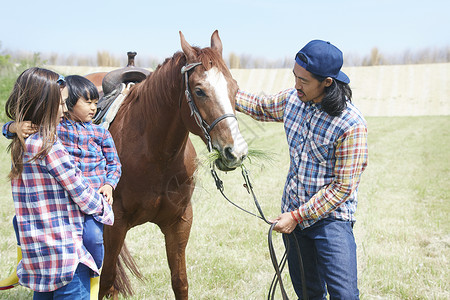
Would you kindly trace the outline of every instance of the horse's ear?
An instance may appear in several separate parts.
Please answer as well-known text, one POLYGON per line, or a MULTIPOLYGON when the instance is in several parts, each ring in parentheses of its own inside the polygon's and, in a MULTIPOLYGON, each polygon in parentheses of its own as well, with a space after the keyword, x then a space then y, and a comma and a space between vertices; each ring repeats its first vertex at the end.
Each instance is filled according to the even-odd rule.
POLYGON ((188 62, 192 62, 195 61, 195 56, 196 58, 195 52, 192 46, 185 40, 184 36, 181 31, 179 31, 181 44, 182 49, 185 55, 188 62))
POLYGON ((211 48, 217 50, 220 54, 222 57, 222 52, 223 48, 221 40, 218 33, 218 30, 215 30, 212 35, 211 38, 211 48))

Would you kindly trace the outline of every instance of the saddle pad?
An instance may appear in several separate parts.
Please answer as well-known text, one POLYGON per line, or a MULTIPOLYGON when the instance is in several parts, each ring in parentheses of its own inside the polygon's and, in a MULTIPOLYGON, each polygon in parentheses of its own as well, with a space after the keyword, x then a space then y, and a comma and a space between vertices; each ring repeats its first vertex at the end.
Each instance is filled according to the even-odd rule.
POLYGON ((126 97, 127 96, 130 89, 135 83, 131 82, 126 85, 126 86, 120 93, 117 97, 109 107, 107 111, 102 118, 99 124, 100 125, 106 129, 108 129, 111 123, 114 119, 123 101, 126 97))

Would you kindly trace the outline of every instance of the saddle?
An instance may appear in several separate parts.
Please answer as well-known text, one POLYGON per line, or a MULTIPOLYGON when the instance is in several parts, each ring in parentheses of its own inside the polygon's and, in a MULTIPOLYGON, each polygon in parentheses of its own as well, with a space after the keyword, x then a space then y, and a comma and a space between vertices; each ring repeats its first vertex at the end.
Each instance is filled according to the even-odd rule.
POLYGON ((130 89, 133 85, 144 80, 151 75, 151 72, 142 68, 135 67, 134 62, 134 58, 137 53, 135 52, 127 52, 128 62, 126 67, 112 71, 105 75, 102 81, 103 95, 99 100, 97 106, 97 112, 93 119, 93 123, 102 125, 103 127, 108 128, 110 123, 112 122, 123 100, 124 100, 130 89))

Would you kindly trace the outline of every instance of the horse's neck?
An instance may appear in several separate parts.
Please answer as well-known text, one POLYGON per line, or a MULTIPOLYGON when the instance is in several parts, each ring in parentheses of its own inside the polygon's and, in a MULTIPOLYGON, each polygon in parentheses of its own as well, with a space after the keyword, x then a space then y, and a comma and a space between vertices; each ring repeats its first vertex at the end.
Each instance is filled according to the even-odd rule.
POLYGON ((140 85, 136 87, 135 96, 138 101, 132 106, 133 121, 139 123, 136 130, 143 130, 143 137, 149 144, 148 146, 159 152, 160 155, 169 156, 175 155, 185 147, 188 135, 188 131, 182 120, 179 102, 184 95, 182 80, 171 80, 164 78, 159 78, 160 74, 156 73, 151 75, 150 82, 144 82, 140 85), (158 148, 154 144, 160 145, 158 148))

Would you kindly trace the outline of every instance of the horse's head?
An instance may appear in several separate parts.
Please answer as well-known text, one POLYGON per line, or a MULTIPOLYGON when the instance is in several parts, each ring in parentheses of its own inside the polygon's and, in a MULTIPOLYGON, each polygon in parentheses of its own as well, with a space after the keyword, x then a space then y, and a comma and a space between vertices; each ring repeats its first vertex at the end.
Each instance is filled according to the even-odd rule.
POLYGON ((222 57, 222 43, 216 30, 211 37, 211 47, 200 49, 187 43, 182 33, 180 31, 181 46, 187 62, 182 69, 183 78, 186 89, 186 99, 191 111, 192 118, 197 124, 190 130, 195 134, 199 135, 209 147, 218 151, 220 156, 215 162, 219 169, 225 171, 233 170, 240 165, 248 153, 248 147, 240 132, 235 114, 235 97, 239 86, 233 78, 222 57))

